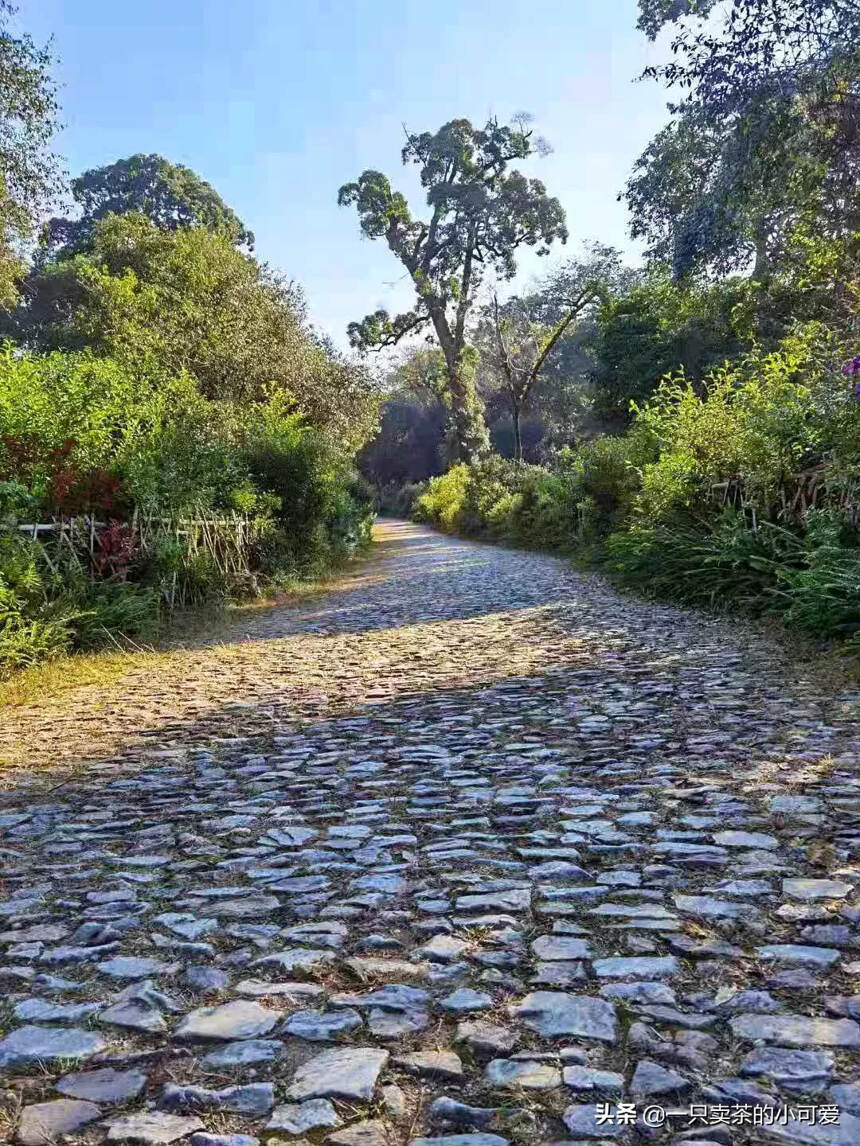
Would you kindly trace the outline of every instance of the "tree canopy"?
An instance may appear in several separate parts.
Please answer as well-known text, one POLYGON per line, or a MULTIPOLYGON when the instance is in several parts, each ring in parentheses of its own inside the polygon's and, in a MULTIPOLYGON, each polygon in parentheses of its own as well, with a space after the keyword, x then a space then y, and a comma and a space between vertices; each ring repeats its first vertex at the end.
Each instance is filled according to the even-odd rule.
POLYGON ((534 292, 524 296, 513 295, 501 305, 495 292, 477 331, 478 344, 487 364, 500 380, 510 403, 514 440, 514 458, 522 460, 521 415, 554 352, 570 327, 630 280, 631 274, 623 265, 617 250, 594 243, 584 258, 568 261, 552 271, 534 292))
POLYGON ((148 373, 154 369, 170 374, 188 371, 207 398, 254 401, 276 386, 290 394, 297 408, 345 443, 363 441, 374 416, 374 387, 364 371, 346 361, 308 326, 301 290, 234 247, 226 235, 195 226, 163 231, 143 214, 109 215, 96 223, 88 251, 53 260, 29 276, 23 303, 8 317, 7 332, 23 345, 40 351, 89 349, 148 373))
POLYGON ((48 49, 37 46, 29 35, 14 36, 10 22, 15 10, 8 0, 0 0, 0 306, 12 305, 17 295, 16 281, 22 270, 21 247, 33 234, 40 215, 58 185, 58 164, 47 147, 57 128, 56 86, 50 74, 51 56, 48 49))
POLYGON ((48 254, 71 253, 85 249, 91 244, 97 223, 109 214, 142 213, 161 229, 170 231, 182 227, 202 227, 221 235, 234 245, 253 248, 254 237, 214 188, 188 167, 172 163, 157 154, 137 154, 108 165, 86 171, 71 182, 71 194, 81 213, 76 218, 61 217, 51 219, 44 228, 43 243, 48 254))
POLYGON ((549 196, 543 184, 509 168, 512 161, 528 157, 538 145, 524 119, 505 126, 492 119, 480 130, 463 118, 447 123, 435 133, 409 134, 402 153, 403 164, 417 164, 430 211, 428 220, 413 219, 404 194, 393 190, 387 176, 371 169, 339 189, 339 204, 356 206, 362 231, 368 238, 383 239, 410 275, 417 299, 412 310, 392 317, 382 309, 349 326, 350 342, 361 350, 393 345, 405 336, 432 328, 446 362, 453 438, 458 456, 468 460, 486 448, 486 431, 476 394, 467 343, 467 318, 484 275, 491 270, 501 279, 510 279, 516 271, 515 252, 525 244, 545 254, 554 239, 567 240, 564 213, 558 200, 549 196))
POLYGON ((671 61, 644 73, 680 90, 683 98, 672 106, 673 119, 641 155, 625 194, 633 214, 632 233, 647 240, 653 258, 671 260, 677 278, 698 268, 723 273, 752 264, 753 277, 762 279, 778 261, 796 226, 811 219, 830 236, 847 235, 860 226, 860 188, 856 176, 860 150, 860 9, 855 0, 731 0, 721 10, 710 0, 640 0, 640 25, 652 38, 666 25, 672 26, 671 61))

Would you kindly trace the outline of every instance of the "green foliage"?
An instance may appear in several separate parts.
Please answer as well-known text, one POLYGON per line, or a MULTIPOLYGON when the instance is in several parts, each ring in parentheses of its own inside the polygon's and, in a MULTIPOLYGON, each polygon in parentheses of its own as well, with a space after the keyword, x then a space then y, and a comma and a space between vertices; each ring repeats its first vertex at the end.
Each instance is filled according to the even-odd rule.
POLYGON ((153 589, 129 583, 91 581, 61 548, 49 555, 44 546, 15 534, 3 533, 0 537, 0 675, 63 655, 75 649, 86 649, 119 642, 126 637, 148 637, 156 630, 159 616, 158 596, 153 589))
POLYGON ((664 375, 682 370, 691 381, 699 381, 710 368, 739 354, 746 344, 736 328, 736 313, 747 297, 749 285, 737 279, 709 287, 680 287, 663 274, 655 272, 626 292, 608 298, 598 312, 595 330, 587 345, 593 364, 589 373, 594 411, 604 424, 621 427, 627 422, 630 402, 646 400, 664 375))
POLYGON ((640 486, 642 466, 654 456, 650 442, 641 435, 632 433, 625 436, 602 436, 592 439, 576 450, 566 448, 559 453, 555 463, 566 479, 569 499, 575 511, 579 541, 591 543, 597 542, 623 521, 630 509, 634 497, 640 486))
POLYGON ((464 507, 467 488, 469 483, 469 467, 463 463, 456 464, 444 474, 430 479, 423 494, 417 500, 415 511, 417 520, 431 523, 446 532, 457 532, 461 527, 461 513, 464 507))
POLYGON ((659 456, 644 466, 637 511, 652 520, 664 520, 680 510, 700 508, 710 500, 713 485, 737 478, 765 514, 770 513, 780 485, 799 470, 826 459, 832 464, 853 466, 860 460, 857 437, 860 426, 860 406, 853 398, 844 378, 834 367, 842 356, 839 336, 816 323, 795 329, 773 353, 754 352, 732 366, 722 367, 707 378, 701 394, 683 378, 669 379, 661 385, 650 402, 637 410, 636 432, 651 441, 659 456))
POLYGON ((700 606, 720 606, 783 619, 793 628, 819 638, 849 636, 860 629, 860 538, 840 508, 843 491, 856 491, 860 470, 860 401, 840 367, 850 347, 840 329, 813 321, 794 327, 774 350, 755 349, 733 363, 718 367, 696 386, 680 374, 665 380, 648 401, 634 408, 634 420, 626 435, 600 437, 557 454, 550 469, 513 464, 497 457, 471 466, 459 466, 430 481, 417 504, 417 515, 445 530, 599 558, 616 579, 649 595, 700 606), (796 500, 798 474, 813 467, 823 485, 823 508, 803 515, 790 509, 796 500), (742 500, 743 509, 719 508, 726 493, 742 500))
POLYGON ((803 541, 790 531, 768 523, 753 531, 742 514, 729 512, 712 523, 697 521, 667 524, 639 522, 610 536, 606 543, 606 566, 621 581, 651 596, 668 598, 682 603, 711 606, 718 604, 763 613, 776 613, 778 608, 774 595, 779 570, 802 560, 803 541))
POLYGON ((813 512, 809 519, 803 565, 785 566, 777 571, 780 584, 777 591, 787 624, 820 636, 856 634, 860 628, 860 548, 857 533, 832 513, 813 512))
POLYGON ((0 665, 24 665, 55 654, 148 633, 157 620, 162 597, 187 607, 219 603, 252 587, 316 575, 369 540, 371 493, 355 478, 344 449, 295 410, 290 394, 273 386, 257 402, 205 397, 189 373, 168 377, 138 374, 127 363, 83 353, 22 354, 6 347, 0 355, 0 538, 7 548, 4 636, 0 636, 0 665), (137 553, 134 531, 118 522, 99 534, 95 558, 83 543, 77 559, 64 542, 55 553, 50 539, 16 548, 18 521, 42 520, 57 511, 59 492, 76 498, 68 514, 89 512, 101 517, 130 516, 133 506, 145 516, 171 519, 245 515, 253 545, 247 556, 254 566, 251 581, 226 575, 207 548, 193 546, 166 532, 151 552, 137 553))
POLYGON ((752 277, 763 281, 783 256, 787 240, 800 221, 812 222, 829 236, 844 235, 860 226, 860 197, 856 175, 858 147, 856 91, 860 72, 860 10, 855 0, 731 0, 718 6, 711 0, 640 0, 640 26, 652 39, 665 24, 675 24, 668 63, 645 70, 685 96, 672 107, 673 121, 657 135, 638 162, 627 189, 634 234, 646 238, 654 257, 671 262, 677 278, 696 271, 739 269, 753 261, 752 277))
POLYGON ((375 488, 374 501, 380 513, 398 518, 410 519, 416 512, 418 499, 423 494, 425 487, 423 482, 408 482, 402 485, 395 482, 375 488))
POLYGON ((14 35, 10 22, 16 10, 8 0, 0 0, 0 307, 13 305, 18 293, 17 281, 24 269, 19 247, 31 237, 46 203, 57 189, 59 167, 47 147, 58 126, 58 110, 55 84, 49 71, 53 62, 50 49, 37 46, 29 35, 14 35))
POLYGON ((572 540, 574 514, 569 487, 563 478, 540 468, 492 456, 470 466, 460 464, 439 477, 430 479, 416 504, 415 513, 419 520, 427 521, 446 531, 550 549, 565 548, 572 540))
POLYGON ((36 350, 89 351, 96 356, 113 358, 137 378, 169 378, 189 373, 204 398, 238 402, 261 401, 273 386, 290 395, 294 407, 353 451, 364 442, 374 429, 376 412, 375 390, 366 373, 347 362, 309 327, 299 290, 235 247, 227 235, 201 227, 183 227, 167 232, 141 214, 108 215, 96 223, 86 252, 59 258, 34 271, 27 283, 26 299, 8 319, 9 335, 36 350))
POLYGON ((65 256, 84 250, 92 243, 97 222, 109 215, 142 214, 161 229, 171 231, 181 228, 202 227, 222 235, 233 244, 253 247, 254 236, 221 198, 213 187, 185 166, 173 164, 158 155, 138 154, 86 172, 71 181, 72 196, 81 214, 75 218, 54 218, 46 225, 43 238, 44 250, 53 256, 61 251, 65 256))

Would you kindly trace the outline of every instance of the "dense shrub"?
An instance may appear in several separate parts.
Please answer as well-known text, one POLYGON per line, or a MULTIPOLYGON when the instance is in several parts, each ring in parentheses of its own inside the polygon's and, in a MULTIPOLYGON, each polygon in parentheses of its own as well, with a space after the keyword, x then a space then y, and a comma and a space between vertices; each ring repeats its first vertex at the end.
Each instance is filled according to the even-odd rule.
POLYGON ((348 456, 329 434, 310 425, 283 389, 271 388, 256 402, 205 397, 190 374, 166 377, 155 371, 139 373, 118 362, 84 352, 28 355, 7 346, 0 351, 0 563, 4 613, 0 633, 0 672, 68 651, 152 633, 158 621, 161 604, 193 606, 223 602, 232 596, 317 575, 370 540, 371 492, 355 473, 348 456), (130 522, 135 511, 156 521, 241 516, 247 525, 249 571, 229 575, 211 553, 163 530, 143 554, 130 522), (67 535, 71 544, 58 545, 45 533, 40 542, 21 542, 17 523, 89 515, 101 521, 93 543, 89 536, 67 535))
POLYGON ((495 457, 470 465, 459 464, 440 477, 430 479, 416 503, 416 516, 446 531, 543 548, 562 548, 570 542, 574 517, 569 495, 569 486, 564 478, 539 467, 495 457))
POLYGON ((92 648, 104 643, 119 643, 126 637, 148 637, 159 623, 159 597, 153 588, 125 582, 101 582, 91 580, 61 552, 49 555, 43 545, 13 533, 0 533, 0 675, 16 668, 26 667, 76 649, 92 648))
POLYGON ((374 503, 380 513, 390 516, 402 518, 409 518, 415 513, 418 498, 423 494, 425 487, 423 482, 409 482, 402 484, 391 482, 377 488, 374 492, 374 503))
POLYGON ((655 459, 643 466, 641 489, 635 508, 638 516, 648 520, 669 520, 680 511, 708 508, 714 484, 731 480, 741 481, 747 498, 766 515, 773 511, 778 490, 793 474, 820 461, 845 473, 860 466, 860 407, 838 366, 848 350, 839 335, 816 323, 795 329, 772 353, 753 353, 712 373, 701 388, 695 388, 682 378, 667 379, 649 402, 637 411, 633 433, 651 441, 655 459))
POLYGON ((445 530, 597 558, 618 581, 651 595, 695 605, 722 606, 781 617, 794 628, 819 637, 840 637, 860 630, 860 550, 857 531, 840 508, 843 491, 857 488, 860 477, 860 405, 853 381, 840 369, 848 348, 841 333, 816 322, 794 328, 774 350, 753 352, 714 371, 697 387, 682 376, 665 379, 647 404, 634 409, 634 421, 625 435, 600 437, 555 455, 550 468, 513 464, 498 457, 431 479, 417 502, 417 516, 445 530), (796 500, 797 473, 813 466, 824 491, 821 508, 802 514, 788 510, 796 500), (741 508, 723 508, 720 495, 729 489, 741 508))

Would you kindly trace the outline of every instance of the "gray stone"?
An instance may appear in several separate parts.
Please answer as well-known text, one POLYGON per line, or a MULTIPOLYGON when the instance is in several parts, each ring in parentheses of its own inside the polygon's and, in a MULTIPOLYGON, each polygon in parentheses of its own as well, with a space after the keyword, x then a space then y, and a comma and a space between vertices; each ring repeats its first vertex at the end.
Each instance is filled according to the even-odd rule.
POLYGON ((843 1110, 855 1115, 860 1114, 860 1083, 854 1083, 833 1085, 828 1092, 828 1097, 843 1110))
POLYGON ((98 963, 97 967, 100 972, 113 978, 126 979, 141 979, 175 972, 177 968, 175 964, 168 964, 156 959, 131 956, 118 956, 109 960, 98 963))
POLYGON ((516 1036, 508 1029, 484 1020, 459 1022, 453 1041, 466 1043, 471 1049, 480 1053, 502 1054, 511 1050, 516 1043, 516 1036))
POLYGON ((608 1105, 608 1112, 610 1119, 603 1120, 598 1114, 597 1104, 574 1104, 567 1107, 562 1117, 569 1132, 576 1138, 603 1139, 621 1138, 627 1136, 628 1126, 614 1121, 615 1105, 608 1105))
POLYGON ((13 1009, 15 1017, 22 1020, 29 1020, 37 1022, 72 1022, 81 1021, 98 1012, 103 1004, 96 1003, 65 1004, 56 1004, 40 998, 28 998, 16 1004, 13 1009))
POLYGON ((485 1079, 489 1084, 505 1087, 521 1087, 525 1089, 553 1089, 561 1085, 562 1078, 560 1070, 556 1067, 547 1063, 528 1060, 496 1059, 488 1063, 485 1070, 485 1079))
POLYGON ((325 1051, 304 1063, 297 1070, 292 1083, 285 1093, 288 1098, 298 1100, 321 1097, 371 1100, 378 1075, 389 1059, 388 1051, 371 1048, 338 1048, 325 1051))
POLYGON ((860 1026, 852 1019, 831 1019, 798 1015, 742 1014, 730 1020, 730 1025, 736 1037, 752 1041, 763 1040, 793 1047, 823 1046, 842 1047, 860 1047, 860 1026))
POLYGON ((66 1096, 105 1104, 122 1102, 139 1094, 146 1084, 147 1076, 138 1070, 118 1071, 112 1068, 104 1068, 85 1072, 69 1074, 62 1077, 55 1083, 55 1089, 66 1096))
POLYGON ((579 1064, 569 1065, 563 1068, 563 1080, 564 1084, 574 1090, 589 1091, 594 1090, 612 1092, 621 1092, 624 1087, 624 1075, 615 1072, 595 1069, 579 1064))
POLYGON ((152 1033, 158 1033, 164 1031, 167 1027, 163 1014, 159 1011, 147 1005, 136 1002, 125 1002, 108 1008, 99 1015, 99 1021, 105 1024, 140 1030, 152 1033))
POLYGON ((509 1008, 511 1013, 522 1019, 526 1026, 545 1037, 573 1036, 614 1042, 617 1035, 617 1021, 614 1007, 607 1000, 586 996, 577 996, 556 992, 534 992, 523 999, 520 1003, 509 1008))
POLYGON ((601 986, 600 993, 603 997, 653 1005, 674 1005, 676 1001, 675 992, 665 983, 650 981, 640 981, 627 983, 609 983, 601 986))
POLYGON ((438 1002, 442 1009, 456 1013, 465 1013, 476 1012, 491 1009, 493 1005, 493 998, 485 992, 478 991, 468 988, 459 988, 438 1002))
POLYGON ((771 835, 762 833, 729 830, 715 833, 714 840, 717 845, 723 847, 775 850, 779 845, 778 839, 771 835))
POLYGON ((588 943, 582 939, 554 934, 542 936, 532 943, 532 951, 538 959, 550 961, 563 960, 574 960, 591 957, 588 943))
POLYGON ((442 933, 434 936, 418 950, 419 954, 432 962, 448 962, 458 959, 468 947, 468 942, 442 933))
POLYGON ((240 1066, 275 1060, 283 1049, 283 1043, 276 1040, 267 1040, 250 1039, 243 1041, 231 1042, 203 1056, 200 1062, 205 1066, 213 1068, 240 1066))
POLYGON ((403 1117, 407 1111, 407 1101, 404 1092, 397 1086, 393 1084, 389 1084, 381 1088, 381 1099, 386 1112, 390 1117, 395 1119, 403 1117))
POLYGON ((429 964, 425 962, 411 963, 401 960, 367 957, 354 957, 344 961, 344 966, 351 971, 361 979, 378 976, 412 978, 420 980, 426 979, 430 969, 429 964))
POLYGON ((185 1016, 175 1031, 175 1037, 183 1039, 217 1039, 228 1040, 252 1038, 268 1034, 281 1018, 280 1012, 265 1008, 255 1002, 238 1000, 217 1006, 197 1009, 185 1016))
POLYGON ((99 1034, 76 1028, 64 1028, 25 1026, 13 1030, 0 1043, 0 1067, 17 1067, 40 1061, 53 1061, 59 1059, 86 1059, 103 1050, 107 1044, 99 1034))
POLYGON ((253 998, 260 998, 269 997, 283 999, 287 1001, 297 1001, 308 1002, 322 997, 325 993, 324 989, 317 984, 291 981, 275 982, 253 979, 245 979, 236 984, 235 989, 236 993, 253 998))
POLYGON ((694 895, 674 894, 673 900, 677 908, 684 913, 703 918, 728 919, 748 919, 753 917, 757 914, 757 910, 753 905, 726 900, 704 895, 694 895))
POLYGON ((242 1134, 213 1134, 206 1132, 198 1132, 191 1135, 188 1146, 260 1146, 260 1141, 258 1137, 242 1134))
POLYGON ((822 809, 821 799, 814 797, 801 795, 782 794, 771 797, 769 804, 771 812, 787 815, 806 815, 818 813, 822 809))
POLYGON ((487 1125, 497 1113, 497 1107, 474 1107, 458 1101, 448 1096, 442 1096, 435 1099, 431 1104, 429 1110, 430 1121, 445 1125, 460 1126, 466 1127, 487 1125))
POLYGON ((738 1068, 739 1074, 747 1076, 761 1075, 779 1083, 801 1084, 805 1087, 830 1080, 833 1069, 833 1058, 829 1053, 818 1051, 790 1050, 774 1047, 761 1047, 752 1051, 743 1059, 738 1068))
POLYGON ((22 1111, 16 1134, 16 1141, 23 1146, 42 1146, 55 1141, 59 1136, 73 1133, 101 1116, 101 1109, 91 1102, 68 1099, 62 1099, 25 1106, 22 1111))
POLYGON ((619 957, 601 959, 593 961, 592 966, 595 974, 600 978, 652 978, 671 977, 680 971, 680 963, 675 956, 652 957, 648 956, 632 957, 619 957))
POLYGON ((321 1127, 338 1127, 342 1125, 342 1120, 338 1115, 333 1105, 328 1099, 321 1098, 299 1103, 290 1103, 279 1105, 274 1109, 265 1128, 269 1130, 280 1130, 292 1135, 302 1135, 311 1130, 321 1127))
POLYGON ((183 976, 188 985, 197 990, 204 991, 219 991, 224 989, 229 985, 230 979, 227 973, 217 968, 203 965, 194 965, 186 967, 183 976))
POLYGON ((685 1091, 689 1089, 691 1084, 687 1078, 677 1072, 670 1070, 651 1060, 643 1059, 637 1065, 631 1081, 631 1094, 635 1097, 644 1097, 685 1091))
POLYGON ((782 889, 784 894, 796 899, 805 901, 819 899, 830 899, 843 898, 850 894, 854 886, 844 881, 829 879, 819 879, 787 878, 782 881, 782 889))
POLYGON ((357 1011, 350 1009, 343 1009, 327 1012, 311 1010, 294 1012, 285 1022, 283 1028, 284 1033, 311 1041, 329 1041, 340 1035, 356 1029, 362 1025, 362 1020, 357 1011))
POLYGON ((106 1122, 108 1142, 129 1143, 139 1143, 143 1146, 163 1146, 186 1137, 196 1131, 204 1130, 203 1125, 198 1118, 191 1116, 182 1116, 159 1112, 141 1112, 123 1116, 106 1122))
POLYGON ((407 1073, 425 1077, 435 1077, 447 1079, 459 1079, 463 1073, 461 1060, 457 1054, 451 1051, 419 1051, 391 1058, 391 1065, 407 1073))
POLYGON ((838 949, 789 944, 775 944, 759 947, 756 952, 760 958, 793 965, 827 968, 840 959, 840 953, 838 949))
POLYGON ((274 966, 286 973, 311 970, 319 965, 329 963, 335 958, 335 954, 332 950, 325 948, 315 948, 293 947, 260 957, 250 963, 251 968, 274 966))
POLYGON ((531 891, 527 888, 520 888, 492 894, 480 895, 462 895, 457 898, 455 906, 458 910, 467 912, 476 911, 509 911, 513 912, 526 910, 530 907, 531 899, 531 891))
POLYGON ((367 1017, 367 1025, 372 1034, 384 1038, 397 1038, 419 1032, 427 1028, 430 1021, 429 1016, 426 1012, 410 1011, 392 1011, 379 1008, 372 1008, 367 1017))
POLYGON ((167 1082, 159 1096, 158 1105, 161 1109, 172 1111, 223 1111, 259 1115, 266 1113, 275 1105, 274 1086, 270 1083, 253 1083, 214 1090, 192 1085, 185 1086, 167 1082))
POLYGON ((325 1141, 333 1146, 384 1146, 388 1141, 388 1136, 385 1124, 379 1120, 365 1120, 346 1127, 327 1136, 325 1141))
POLYGON ((409 1146, 509 1146, 509 1140, 493 1133, 467 1133, 465 1134, 446 1135, 437 1137, 419 1137, 411 1140, 409 1146))
POLYGON ((790 1120, 785 1126, 778 1125, 767 1128, 768 1140, 777 1143, 784 1142, 799 1146, 855 1146, 860 1140, 860 1118, 843 1111, 840 1115, 838 1124, 814 1124, 800 1123, 795 1119, 790 1120))

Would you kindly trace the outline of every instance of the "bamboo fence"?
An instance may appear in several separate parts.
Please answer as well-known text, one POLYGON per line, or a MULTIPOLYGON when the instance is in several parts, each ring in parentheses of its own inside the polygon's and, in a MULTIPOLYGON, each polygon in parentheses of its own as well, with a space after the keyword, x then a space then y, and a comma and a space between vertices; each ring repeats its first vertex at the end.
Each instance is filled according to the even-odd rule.
POLYGON ((833 477, 826 465, 822 464, 792 476, 780 483, 770 499, 763 498, 759 492, 748 492, 742 479, 737 477, 711 486, 711 498, 720 506, 730 506, 747 512, 755 529, 759 518, 773 518, 787 525, 804 526, 811 509, 835 509, 855 526, 860 525, 860 480, 833 477))
MULTIPOLYGON (((134 537, 136 551, 144 560, 159 552, 165 542, 180 543, 186 562, 204 554, 226 581, 251 589, 257 583, 252 564, 253 547, 260 534, 260 523, 244 515, 217 517, 200 516, 171 518, 137 509, 126 523, 134 537)), ((40 522, 18 524, 17 530, 41 544, 46 561, 54 568, 49 548, 64 551, 90 578, 96 575, 96 554, 100 536, 111 524, 89 514, 40 522), (44 543, 48 541, 53 542, 51 548, 44 543)), ((161 590, 165 601, 170 608, 185 604, 183 581, 175 568, 161 590)))

